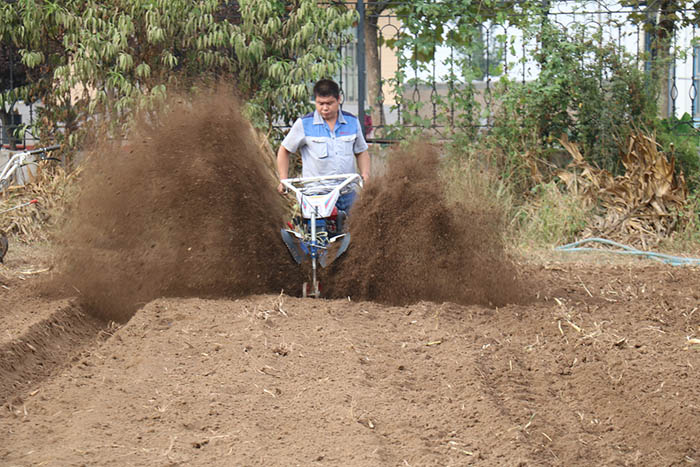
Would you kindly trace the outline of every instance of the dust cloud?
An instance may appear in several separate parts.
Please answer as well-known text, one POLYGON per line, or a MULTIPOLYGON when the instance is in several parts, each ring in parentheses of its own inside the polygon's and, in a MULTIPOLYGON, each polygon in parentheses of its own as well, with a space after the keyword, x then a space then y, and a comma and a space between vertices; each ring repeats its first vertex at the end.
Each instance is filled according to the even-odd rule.
MULTIPOLYGON (((128 145, 100 144, 85 165, 80 186, 58 240, 60 251, 57 279, 60 288, 76 295, 82 307, 101 318, 125 321, 150 300, 163 296, 231 297, 267 293, 299 295, 310 268, 294 264, 278 233, 287 215, 284 202, 278 194, 270 158, 263 154, 234 94, 219 88, 193 99, 174 99, 158 125, 131 136, 128 145)), ((349 251, 321 274, 324 295, 402 304, 423 300, 497 305, 518 300, 521 295, 514 265, 506 258, 495 223, 477 207, 459 209, 447 205, 438 180, 438 159, 435 149, 425 145, 394 153, 386 175, 370 182, 354 209, 350 224, 353 241, 349 251)))
POLYGON ((438 149, 428 144, 417 144, 407 148, 394 150, 389 159, 386 174, 370 180, 353 209, 350 218, 351 246, 344 257, 333 263, 326 286, 329 295, 401 305, 415 303, 421 300, 495 306, 525 301, 526 297, 516 266, 506 254, 499 215, 484 207, 490 203, 480 203, 478 198, 465 199, 460 203, 448 203, 439 174, 440 161, 438 149))
POLYGON ((297 270, 280 238, 279 231, 285 216, 284 203, 276 191, 276 182, 249 124, 241 114, 239 102, 232 92, 216 89, 193 99, 174 99, 158 126, 131 136, 129 146, 101 144, 90 158, 81 177, 81 186, 59 240, 63 249, 58 280, 63 288, 75 291, 85 308, 105 318, 121 321, 128 320, 139 307, 158 296, 236 296, 259 293, 293 292, 301 287, 297 270))

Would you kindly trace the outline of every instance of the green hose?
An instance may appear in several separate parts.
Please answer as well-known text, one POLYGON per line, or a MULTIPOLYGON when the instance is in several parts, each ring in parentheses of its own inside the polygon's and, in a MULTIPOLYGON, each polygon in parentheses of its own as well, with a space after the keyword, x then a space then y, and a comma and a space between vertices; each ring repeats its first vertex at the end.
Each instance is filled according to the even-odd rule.
POLYGON ((700 266, 700 258, 689 258, 669 255, 653 252, 639 250, 632 247, 602 238, 595 237, 581 240, 561 246, 557 247, 556 250, 569 252, 576 251, 592 251, 603 252, 627 255, 633 255, 640 256, 652 259, 676 266, 700 266), (610 250, 578 246, 590 242, 600 243, 620 248, 620 250, 610 250))

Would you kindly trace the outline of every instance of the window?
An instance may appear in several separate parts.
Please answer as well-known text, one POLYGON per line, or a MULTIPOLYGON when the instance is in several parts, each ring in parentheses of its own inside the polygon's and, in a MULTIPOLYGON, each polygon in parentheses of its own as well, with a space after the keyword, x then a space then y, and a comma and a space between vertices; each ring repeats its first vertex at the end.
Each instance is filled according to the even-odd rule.
POLYGON ((357 92, 358 76, 357 47, 357 33, 355 28, 353 28, 353 34, 354 38, 352 42, 344 45, 341 49, 341 55, 345 63, 342 67, 339 76, 335 77, 341 88, 343 94, 344 102, 357 102, 358 98, 357 92))

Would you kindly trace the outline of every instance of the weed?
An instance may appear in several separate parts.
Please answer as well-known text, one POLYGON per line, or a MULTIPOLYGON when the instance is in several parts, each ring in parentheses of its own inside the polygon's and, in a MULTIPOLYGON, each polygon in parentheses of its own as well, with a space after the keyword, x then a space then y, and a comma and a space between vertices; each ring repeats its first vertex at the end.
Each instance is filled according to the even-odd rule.
POLYGON ((517 209, 513 216, 512 221, 518 237, 516 241, 522 245, 540 247, 567 243, 574 240, 579 233, 586 227, 587 221, 593 216, 593 208, 588 207, 579 196, 568 192, 562 192, 556 182, 550 182, 535 186, 532 191, 532 198, 517 209))

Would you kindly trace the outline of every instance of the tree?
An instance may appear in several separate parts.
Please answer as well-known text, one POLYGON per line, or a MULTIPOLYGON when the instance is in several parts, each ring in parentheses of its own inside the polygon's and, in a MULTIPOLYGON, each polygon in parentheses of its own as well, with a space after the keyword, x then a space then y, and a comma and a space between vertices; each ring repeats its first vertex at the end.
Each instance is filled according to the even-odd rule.
POLYGON ((339 48, 353 39, 350 29, 357 18, 356 13, 339 5, 321 5, 315 0, 276 1, 245 0, 240 2, 241 23, 233 31, 231 40, 235 53, 234 70, 240 88, 249 99, 249 113, 257 124, 271 129, 275 123, 291 124, 295 118, 311 109, 308 85, 323 77, 331 77, 339 72, 342 61, 339 48))
MULTIPOLYGON (((395 50, 399 57, 399 69, 393 81, 400 104, 413 109, 416 116, 422 103, 414 102, 402 95, 404 86, 408 81, 405 71, 409 69, 426 69, 427 64, 434 60, 439 47, 448 47, 458 51, 457 56, 450 59, 451 70, 449 76, 443 77, 449 83, 449 95, 445 97, 433 94, 431 98, 434 104, 447 110, 456 103, 461 106, 461 126, 471 126, 475 124, 473 87, 470 80, 496 70, 485 70, 485 63, 479 64, 482 59, 475 55, 482 54, 486 51, 483 42, 483 27, 496 24, 526 25, 533 19, 532 12, 539 13, 541 2, 510 0, 485 0, 474 2, 468 0, 453 2, 418 0, 409 0, 390 4, 402 26, 398 33, 384 43, 395 50)), ((419 126, 427 124, 418 117, 414 123, 419 126)), ((505 45, 505 36, 496 38, 502 42, 498 50, 505 45)), ((410 111, 403 114, 410 118, 410 111)), ((442 112, 440 116, 453 112, 442 112)))
POLYGON ((39 122, 41 136, 63 139, 71 145, 77 145, 90 126, 101 122, 112 133, 123 134, 131 124, 134 111, 157 109, 171 89, 186 88, 201 80, 226 78, 236 80, 242 93, 250 102, 250 112, 258 125, 272 127, 274 122, 289 120, 292 112, 308 107, 307 85, 315 79, 331 75, 341 62, 332 46, 348 40, 347 31, 355 17, 352 12, 321 6, 317 0, 241 0, 237 2, 209 0, 109 0, 98 2, 91 0, 44 1, 18 0, 0 5, 0 34, 3 44, 11 43, 20 51, 21 61, 33 75, 23 95, 42 100, 43 108, 39 122))
MULTIPOLYGON (((3 99, 5 103, 21 101, 28 103, 41 101, 43 105, 38 112, 38 126, 50 128, 58 125, 50 123, 45 111, 54 105, 53 102, 61 102, 61 96, 54 93, 53 76, 56 67, 66 62, 66 54, 62 42, 62 26, 55 18, 57 10, 55 4, 48 2, 44 4, 26 0, 0 3, 0 41, 4 49, 16 51, 12 56, 14 72, 19 70, 23 78, 20 82, 14 81, 12 89, 3 86, 3 99)), ((70 122, 71 118, 64 118, 60 121, 70 122)), ((39 134, 39 130, 35 127, 34 134, 39 134)))
POLYGON ((672 43, 674 35, 679 29, 686 26, 700 24, 700 3, 689 0, 656 0, 645 2, 638 0, 622 0, 622 5, 635 8, 629 16, 632 21, 638 24, 642 24, 645 31, 651 35, 650 54, 652 80, 658 87, 659 94, 658 105, 660 116, 666 118, 671 116, 669 110, 670 106, 669 97, 670 91, 668 75, 672 62, 672 43))
POLYGON ((381 68, 379 53, 380 44, 378 39, 379 35, 378 21, 381 14, 388 9, 392 3, 391 0, 368 0, 365 11, 364 33, 367 80, 368 100, 370 106, 372 122, 376 125, 383 125, 386 121, 383 109, 381 68))
MULTIPOLYGON (((0 111, 5 126, 10 123, 10 113, 18 101, 29 103, 35 102, 46 87, 48 81, 47 77, 53 71, 47 64, 59 62, 64 55, 61 45, 56 39, 53 31, 47 28, 42 35, 33 30, 23 21, 23 17, 33 15, 37 12, 31 5, 22 5, 17 2, 1 2, 0 7, 0 111), (45 64, 38 66, 31 66, 24 60, 27 56, 25 48, 28 41, 36 44, 42 51, 45 64)), ((40 23, 44 19, 39 17, 34 20, 40 23)))

